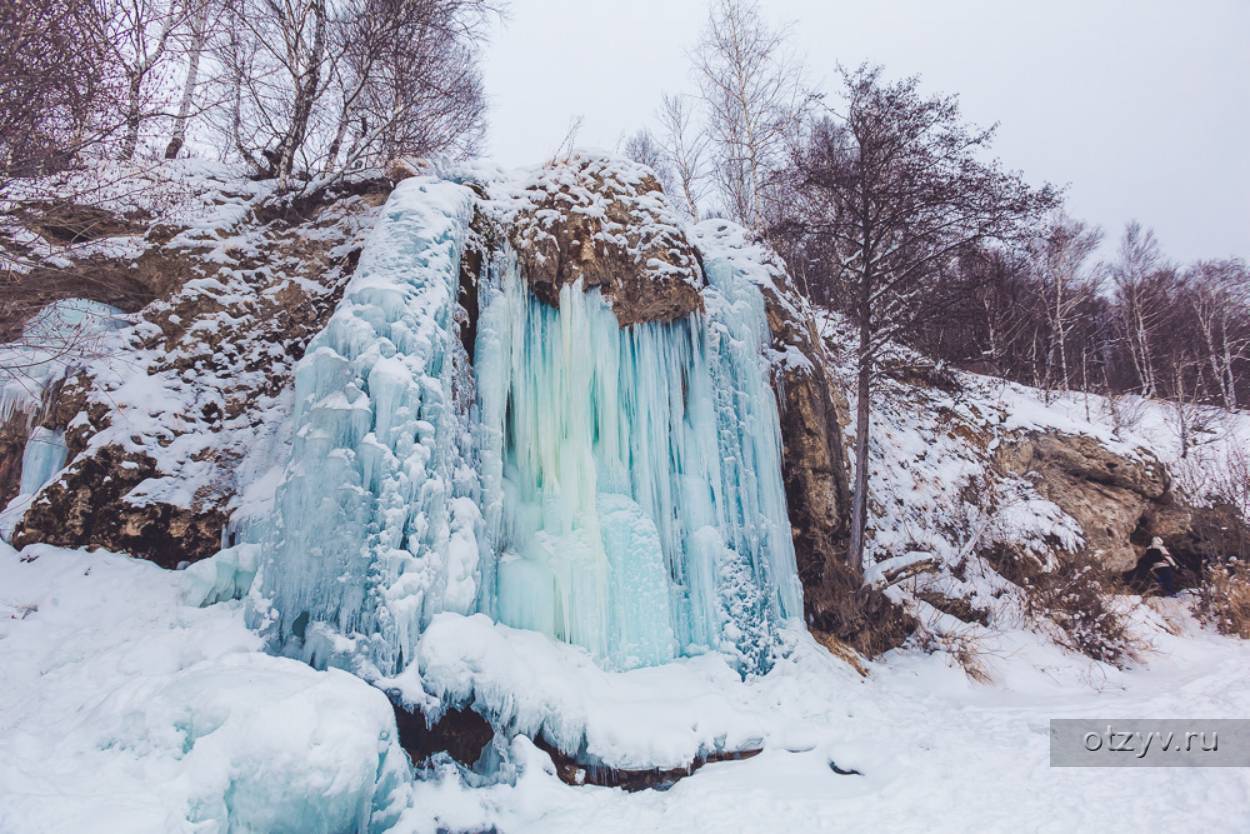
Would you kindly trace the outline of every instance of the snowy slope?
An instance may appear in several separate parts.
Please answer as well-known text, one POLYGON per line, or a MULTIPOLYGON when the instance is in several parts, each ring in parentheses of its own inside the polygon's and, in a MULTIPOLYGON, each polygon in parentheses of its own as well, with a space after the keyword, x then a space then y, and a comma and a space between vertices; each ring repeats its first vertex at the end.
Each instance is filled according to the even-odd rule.
MULTIPOLYGON (((870 452, 869 538, 866 547, 866 577, 882 585, 911 566, 923 567, 916 577, 890 587, 888 593, 911 609, 926 630, 949 634, 952 630, 976 638, 1022 626, 1020 588, 1003 577, 983 556, 1001 543, 1028 557, 1034 569, 1051 571, 1063 555, 1077 552, 1087 543, 1080 523, 1040 492, 1037 481, 1004 471, 997 454, 1036 434, 1085 437, 1125 461, 1167 467, 1163 480, 1178 498, 1196 507, 1228 498, 1249 514, 1250 413, 1207 408, 1184 415, 1195 430, 1183 455, 1178 410, 1172 403, 1129 396, 1110 398, 1079 392, 1045 392, 1001 379, 943 368, 902 346, 894 345, 886 362, 905 371, 884 373, 874 382, 870 452), (916 597, 929 593, 967 601, 989 619, 989 627, 950 618, 916 597)), ((844 317, 825 313, 822 328, 844 391, 854 398, 854 330, 844 317)), ((1110 601, 1122 613, 1141 605, 1137 596, 1110 601)), ((844 430, 849 444, 854 435, 853 421, 844 430)))
MULTIPOLYGON (((674 745, 681 719, 762 740, 765 752, 749 760, 709 765, 665 792, 570 787, 557 780, 547 756, 521 737, 512 744, 512 783, 470 787, 449 763, 428 781, 395 786, 389 708, 378 691, 341 672, 315 672, 302 664, 261 654, 256 637, 242 628, 238 602, 197 609, 181 602, 183 576, 125 558, 34 547, 23 562, 9 547, 0 547, 0 664, 7 672, 0 708, 0 832, 342 831, 368 804, 402 807, 402 815, 376 814, 379 829, 398 833, 497 829, 510 832, 763 831, 1068 831, 1233 830, 1250 822, 1250 775, 1240 769, 1057 771, 1048 767, 1048 718, 1073 716, 1244 715, 1250 712, 1250 692, 1244 685, 1250 645, 1200 632, 1183 612, 1168 610, 1174 636, 1152 615, 1157 650, 1150 667, 1124 672, 1063 653, 1024 633, 1005 635, 988 651, 994 685, 976 685, 943 656, 903 650, 872 664, 865 679, 798 634, 790 658, 750 685, 699 662, 618 674, 640 676, 638 690, 589 664, 561 664, 558 644, 533 650, 555 666, 515 667, 531 697, 546 690, 560 716, 588 710, 611 745, 674 745), (832 763, 863 775, 837 775, 832 763)), ((497 651, 515 640, 546 640, 519 634, 465 636, 497 651)), ((510 675, 505 661, 482 667, 478 674, 510 675)))

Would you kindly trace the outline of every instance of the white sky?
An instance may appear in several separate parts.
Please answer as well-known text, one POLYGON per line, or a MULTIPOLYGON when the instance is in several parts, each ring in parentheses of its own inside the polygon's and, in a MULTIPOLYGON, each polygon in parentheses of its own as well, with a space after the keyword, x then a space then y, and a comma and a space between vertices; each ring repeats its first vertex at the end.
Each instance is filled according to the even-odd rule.
MULTIPOLYGON (((965 116, 981 124, 1001 121, 996 150, 1008 167, 1022 170, 1031 180, 1068 184, 1070 212, 1100 225, 1114 238, 1131 217, 1153 227, 1167 252, 1179 260, 1232 255, 1250 258, 1250 0, 777 0, 763 0, 763 15, 774 24, 793 23, 793 44, 815 86, 830 89, 836 64, 882 63, 890 77, 919 73, 929 91, 960 93, 965 116)), ((576 115, 584 118, 577 144, 615 149, 624 134, 652 121, 662 91, 695 92, 686 54, 703 27, 705 0, 511 0, 510 14, 486 51, 485 81, 492 104, 488 153, 505 165, 532 164, 552 155, 576 115)))

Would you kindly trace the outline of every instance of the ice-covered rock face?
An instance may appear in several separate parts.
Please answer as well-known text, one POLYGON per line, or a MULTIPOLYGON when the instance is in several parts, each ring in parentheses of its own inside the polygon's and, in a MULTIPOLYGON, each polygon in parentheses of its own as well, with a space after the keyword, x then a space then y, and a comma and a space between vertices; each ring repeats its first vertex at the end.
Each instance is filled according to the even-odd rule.
MULTIPOLYGON (((707 286, 701 293, 666 267, 656 281, 680 280, 696 299, 683 314, 621 325, 619 284, 589 287, 580 279, 537 294, 527 270, 535 261, 515 248, 508 224, 520 216, 516 183, 488 183, 486 196, 446 180, 414 177, 397 187, 372 234, 342 304, 296 371, 296 442, 260 557, 251 615, 277 649, 321 665, 341 665, 372 679, 395 675, 411 662, 420 633, 437 612, 475 612, 583 647, 608 669, 656 665, 681 655, 723 650, 743 672, 766 669, 778 624, 802 613, 802 599, 787 516, 777 411, 763 353, 769 337, 762 296, 732 260, 701 252, 707 286), (471 359, 462 338, 463 257, 470 243, 482 254, 472 290, 478 315, 471 359), (488 244, 473 225, 485 217, 496 226, 488 244)), ((698 259, 683 235, 692 268, 698 259)))

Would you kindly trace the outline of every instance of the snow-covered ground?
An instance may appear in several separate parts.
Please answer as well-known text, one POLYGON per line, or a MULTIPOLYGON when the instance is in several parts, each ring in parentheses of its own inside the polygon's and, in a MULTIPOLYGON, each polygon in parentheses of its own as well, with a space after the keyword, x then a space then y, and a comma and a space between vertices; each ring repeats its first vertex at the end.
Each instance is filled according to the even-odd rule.
POLYGON ((419 784, 407 831, 433 831, 430 815, 469 829, 489 821, 505 832, 713 831, 718 832, 1004 832, 1131 832, 1177 830, 1245 830, 1250 823, 1250 773, 1243 769, 1057 769, 1048 767, 1048 719, 1053 717, 1186 716, 1240 716, 1250 707, 1244 676, 1250 647, 1212 636, 1162 639, 1152 669, 1119 673, 1062 655, 1021 635, 1011 636, 992 663, 999 676, 995 685, 975 685, 937 656, 901 653, 874 665, 869 680, 849 682, 834 662, 813 652, 772 675, 756 703, 772 722, 791 725, 790 742, 771 744, 758 758, 711 765, 667 791, 632 794, 604 788, 568 788, 543 771, 540 756, 516 784, 470 794, 446 784, 419 784), (864 775, 837 775, 830 761, 864 775))
POLYGON ((897 650, 872 664, 865 679, 799 632, 788 635, 784 657, 768 675, 742 684, 717 657, 694 658, 665 667, 611 673, 564 656, 579 649, 450 614, 432 628, 445 652, 426 652, 420 662, 448 685, 460 674, 525 675, 527 692, 511 709, 552 710, 629 749, 673 746, 678 722, 690 724, 689 737, 708 732, 759 738, 765 752, 748 760, 709 765, 664 792, 568 786, 557 779, 547 755, 518 737, 499 784, 469 788, 450 764, 418 783, 406 781, 385 696, 354 677, 263 654, 236 601, 197 608, 204 586, 193 572, 169 572, 127 557, 34 546, 20 554, 0 543, 0 830, 6 834, 42 832, 350 832, 372 812, 373 831, 423 832, 497 829, 504 832, 771 831, 1069 831, 1244 830, 1250 825, 1250 771, 1243 769, 1050 769, 1047 720, 1054 717, 1237 717, 1250 715, 1250 644, 1201 631, 1180 605, 1138 611, 1138 627, 1154 644, 1138 666, 1122 671, 1066 653, 1027 632, 1005 632, 979 643, 990 684, 973 683, 946 655, 897 650), (480 657, 506 649, 518 653, 507 663, 480 664, 480 657), (861 774, 839 776, 830 764, 861 774))
POLYGON ((345 832, 391 798, 389 789, 406 769, 385 695, 345 672, 317 672, 301 663, 260 653, 260 640, 244 626, 238 602, 201 609, 183 603, 190 574, 166 572, 149 563, 100 552, 89 554, 36 545, 19 554, 0 542, 0 769, 0 830, 6 834, 33 832, 178 832, 182 831, 345 832))

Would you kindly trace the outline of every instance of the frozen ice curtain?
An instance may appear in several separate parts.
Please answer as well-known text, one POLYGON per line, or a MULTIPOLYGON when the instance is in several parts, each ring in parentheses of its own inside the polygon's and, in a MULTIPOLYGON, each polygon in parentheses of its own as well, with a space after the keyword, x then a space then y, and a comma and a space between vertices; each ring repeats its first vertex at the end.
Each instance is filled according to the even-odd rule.
POLYGON ((312 344, 297 373, 297 439, 262 556, 252 615, 277 649, 321 665, 341 665, 369 677, 395 674, 410 661, 421 630, 438 611, 484 612, 502 622, 584 647, 606 668, 645 666, 704 651, 725 651, 744 673, 766 670, 779 622, 802 613, 782 480, 778 416, 763 353, 769 337, 759 290, 714 253, 705 253, 705 313, 622 328, 600 291, 566 284, 555 307, 535 298, 506 243, 487 253, 477 287, 480 311, 472 364, 461 341, 457 312, 461 258, 476 197, 461 185, 414 178, 398 186, 365 248, 356 276, 327 328, 312 344))

